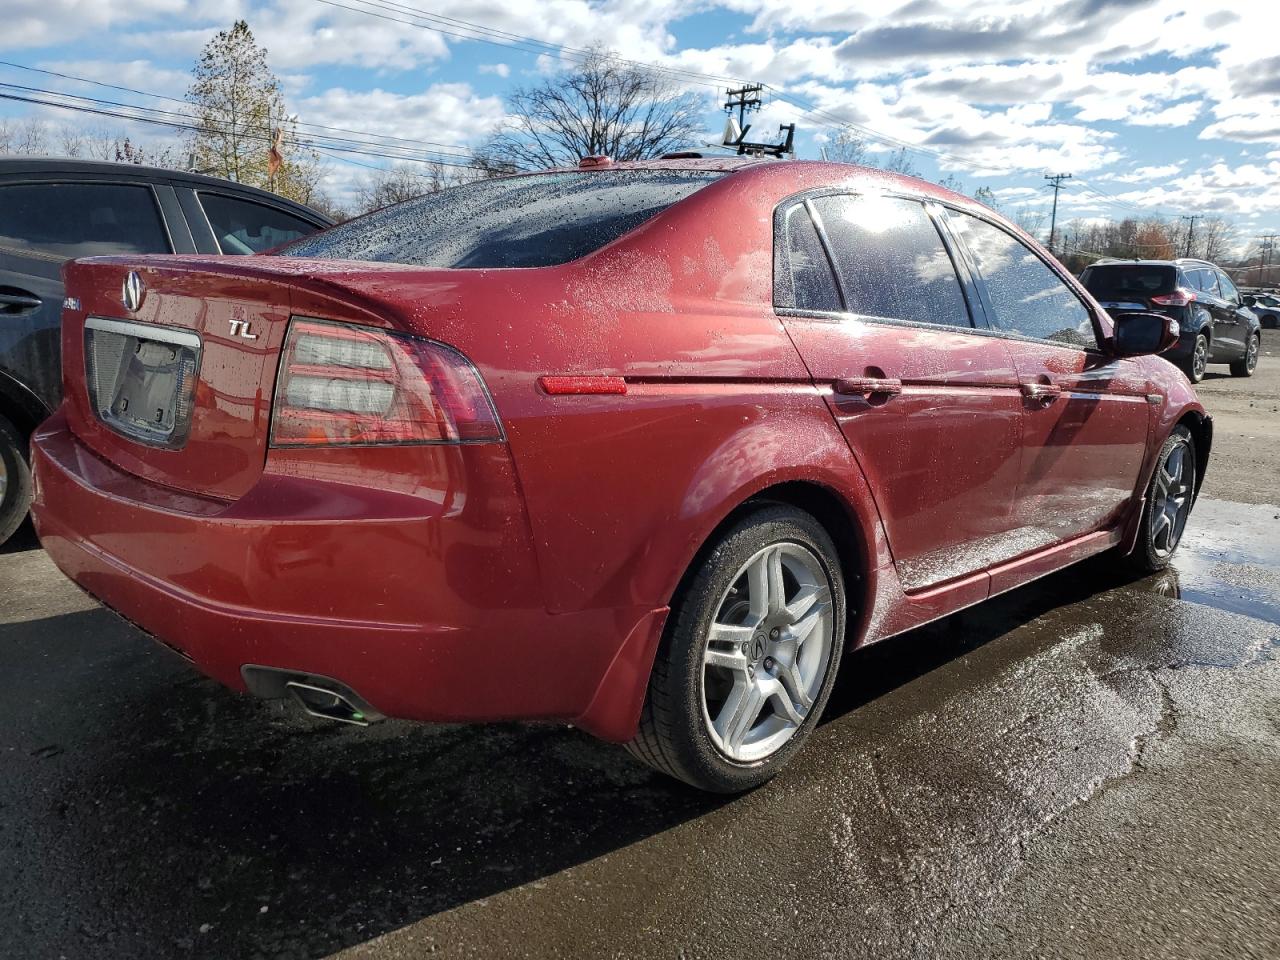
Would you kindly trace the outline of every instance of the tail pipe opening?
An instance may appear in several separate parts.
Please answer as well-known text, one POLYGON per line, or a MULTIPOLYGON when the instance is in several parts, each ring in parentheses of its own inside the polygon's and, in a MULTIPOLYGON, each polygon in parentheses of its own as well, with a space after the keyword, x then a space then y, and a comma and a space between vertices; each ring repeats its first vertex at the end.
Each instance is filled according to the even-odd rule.
POLYGON ((241 673, 249 692, 263 699, 291 699, 305 712, 314 717, 365 727, 383 717, 351 688, 339 681, 329 677, 248 664, 241 667, 241 673))

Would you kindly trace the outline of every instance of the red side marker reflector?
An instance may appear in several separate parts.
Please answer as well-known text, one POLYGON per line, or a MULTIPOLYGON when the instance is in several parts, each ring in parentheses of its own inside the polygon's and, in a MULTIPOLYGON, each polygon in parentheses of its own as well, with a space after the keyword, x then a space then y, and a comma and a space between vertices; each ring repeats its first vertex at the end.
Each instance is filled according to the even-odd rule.
POLYGON ((541 376, 537 381, 544 392, 550 395, 621 395, 627 393, 627 386, 624 378, 611 376, 541 376))

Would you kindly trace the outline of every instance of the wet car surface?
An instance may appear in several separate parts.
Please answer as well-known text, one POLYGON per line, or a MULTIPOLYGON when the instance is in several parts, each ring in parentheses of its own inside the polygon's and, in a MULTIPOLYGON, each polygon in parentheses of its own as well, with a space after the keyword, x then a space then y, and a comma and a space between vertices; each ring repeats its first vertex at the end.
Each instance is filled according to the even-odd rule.
POLYGON ((279 957, 555 956, 1276 957, 1280 939, 1280 507, 1267 504, 1277 454, 1269 443, 1280 378, 1266 355, 1247 396, 1226 377, 1199 385, 1222 443, 1172 570, 1137 581, 1090 561, 933 625, 847 655, 835 696, 806 750, 777 780, 736 800, 700 794, 650 772, 621 751, 561 726, 425 727, 388 721, 363 730, 313 721, 282 705, 232 696, 95 604, 55 571, 27 531, 0 554, 0 870, 0 957, 210 956, 279 957))

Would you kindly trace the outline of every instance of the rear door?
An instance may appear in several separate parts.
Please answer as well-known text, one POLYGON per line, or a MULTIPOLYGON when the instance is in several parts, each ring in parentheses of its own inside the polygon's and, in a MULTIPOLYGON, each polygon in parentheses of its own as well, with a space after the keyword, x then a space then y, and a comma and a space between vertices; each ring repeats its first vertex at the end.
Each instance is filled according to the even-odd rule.
POLYGON ((952 211, 946 221, 969 250, 981 279, 982 299, 994 330, 1001 335, 1012 356, 1024 400, 1023 458, 1015 506, 1015 524, 1029 549, 1045 547, 1119 524, 1133 495, 1146 448, 1150 415, 1146 375, 1139 360, 1113 358, 1101 350, 1090 308, 1046 261, 1011 233, 996 225, 968 214, 952 211))
POLYGON ((1233 359, 1240 347, 1236 344, 1234 309, 1226 300, 1219 286, 1217 271, 1208 267, 1191 268, 1188 272, 1197 292, 1197 304, 1211 316, 1211 359, 1217 362, 1233 359))
POLYGON ((1241 303, 1240 294, 1232 281, 1220 270, 1214 270, 1220 295, 1224 305, 1223 342, 1228 348, 1227 355, 1221 358, 1225 360, 1234 360, 1244 357, 1248 340, 1253 328, 1250 319, 1241 303))
POLYGON ((173 246, 155 189, 148 184, 133 182, 41 180, 25 178, 0 181, 0 369, 30 389, 51 409, 60 396, 60 359, 59 328, 63 296, 61 267, 70 258, 122 253, 172 253, 173 246))
POLYGON ((184 208, 201 252, 229 255, 248 255, 260 253, 283 244, 318 232, 324 225, 302 217, 280 206, 219 191, 179 187, 184 208))
POLYGON ((775 300, 780 316, 830 407, 873 490, 903 587, 909 591, 925 589, 979 570, 1019 552, 1009 523, 1019 471, 1022 405, 1013 365, 1003 342, 975 329, 969 302, 967 270, 953 259, 928 208, 916 200, 828 193, 781 206, 775 225, 778 264, 775 300))

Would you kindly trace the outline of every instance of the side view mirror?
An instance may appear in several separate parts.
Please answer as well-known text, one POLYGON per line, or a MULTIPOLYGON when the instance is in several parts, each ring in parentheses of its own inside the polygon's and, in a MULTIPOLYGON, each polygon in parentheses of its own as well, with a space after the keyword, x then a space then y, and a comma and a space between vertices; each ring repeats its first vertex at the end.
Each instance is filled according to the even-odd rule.
POLYGON ((1242 299, 1243 304, 1250 307, 1254 306, 1256 301, 1254 296, 1246 294, 1242 299))
POLYGON ((1124 357, 1156 354, 1166 351, 1178 343, 1180 336, 1179 323, 1175 318, 1162 314, 1139 312, 1112 314, 1114 329, 1112 346, 1114 354, 1124 357))

